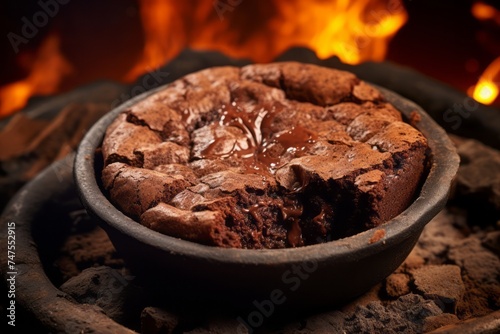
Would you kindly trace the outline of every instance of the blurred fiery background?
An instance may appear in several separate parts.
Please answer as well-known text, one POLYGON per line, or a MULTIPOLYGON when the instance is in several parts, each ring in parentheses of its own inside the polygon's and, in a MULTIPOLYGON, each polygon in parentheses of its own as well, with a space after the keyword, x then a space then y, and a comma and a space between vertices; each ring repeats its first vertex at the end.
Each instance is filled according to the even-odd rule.
POLYGON ((2 38, 0 58, 2 65, 0 80, 0 118, 24 108, 31 97, 58 94, 97 80, 104 79, 128 83, 166 63, 186 47, 198 50, 216 50, 235 58, 245 58, 257 62, 269 62, 291 47, 298 46, 310 48, 321 58, 336 56, 344 63, 357 64, 366 61, 388 61, 407 66, 465 92, 484 104, 500 105, 498 94, 500 83, 500 7, 499 1, 479 0, 456 1, 408 0, 331 0, 291 1, 211 0, 27 0, 22 1, 3 1, 0 6, 2 38))

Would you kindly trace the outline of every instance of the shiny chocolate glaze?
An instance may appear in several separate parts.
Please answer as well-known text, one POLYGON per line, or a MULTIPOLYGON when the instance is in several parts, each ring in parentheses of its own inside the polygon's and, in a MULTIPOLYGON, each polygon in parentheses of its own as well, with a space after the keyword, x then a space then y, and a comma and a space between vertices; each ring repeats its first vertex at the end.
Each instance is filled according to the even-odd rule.
POLYGON ((222 105, 218 112, 221 116, 218 125, 222 127, 227 126, 235 127, 241 130, 246 136, 246 141, 243 146, 240 142, 236 142, 230 151, 221 154, 214 152, 214 148, 217 147, 218 142, 226 139, 223 137, 217 137, 202 151, 202 158, 217 159, 230 159, 236 157, 242 160, 245 172, 263 174, 272 174, 284 164, 280 162, 280 158, 286 152, 292 158, 303 156, 309 147, 314 144, 317 137, 315 133, 299 125, 295 125, 285 132, 273 133, 270 129, 270 125, 277 114, 284 111, 285 106, 278 102, 254 105, 250 108, 238 103, 238 101, 232 101, 230 104, 222 105), (269 148, 278 146, 280 150, 277 154, 269 155, 269 148))

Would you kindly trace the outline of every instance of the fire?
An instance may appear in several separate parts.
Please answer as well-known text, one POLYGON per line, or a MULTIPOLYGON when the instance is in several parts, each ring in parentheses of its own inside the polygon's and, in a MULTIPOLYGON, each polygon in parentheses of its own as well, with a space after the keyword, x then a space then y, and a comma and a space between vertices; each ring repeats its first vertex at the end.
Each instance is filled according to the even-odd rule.
POLYGON ((176 55, 185 45, 185 40, 184 31, 181 26, 182 22, 179 15, 177 4, 162 0, 141 0, 140 12, 144 33, 144 46, 141 58, 131 70, 125 75, 124 79, 127 83, 135 80, 138 76, 151 69, 157 68, 176 55))
POLYGON ((474 87, 472 95, 475 100, 482 103, 487 105, 493 103, 497 98, 499 93, 500 79, 500 57, 498 57, 488 66, 481 76, 478 82, 474 87))
MULTIPOLYGON (((369 1, 365 3, 359 2, 338 1, 330 3, 329 13, 346 13, 331 20, 325 14, 322 18, 321 24, 327 28, 316 31, 310 31, 312 39, 308 46, 315 50, 320 58, 327 58, 333 55, 338 56, 344 63, 355 64, 368 60, 382 61, 385 57, 389 39, 403 26, 407 19, 406 13, 400 3, 394 1, 387 3, 369 1)), ((318 7, 318 16, 325 9, 321 3, 318 7)), ((315 18, 310 17, 311 22, 315 18)), ((310 36, 304 36, 306 40, 310 36)))
POLYGON ((144 50, 137 64, 126 76, 125 80, 132 80, 138 75, 167 62, 185 47, 209 50, 218 50, 229 56, 237 58, 249 58, 256 62, 269 62, 290 47, 297 46, 310 47, 321 59, 337 55, 344 63, 355 64, 369 60, 380 61, 384 59, 390 39, 403 26, 407 19, 407 14, 400 0, 368 0, 356 1, 338 0, 326 1, 322 0, 306 1, 295 0, 287 1, 274 0, 266 2, 259 2, 240 0, 184 1, 141 0, 141 19, 143 23, 145 38, 144 50))
MULTIPOLYGON (((362 0, 358 1, 338 0, 285 1, 277 0, 260 1, 240 0, 187 0, 181 1, 169 0, 139 0, 140 14, 144 35, 143 49, 133 67, 123 75, 122 80, 130 83, 140 75, 163 65, 187 47, 200 50, 216 50, 235 58, 249 58, 256 62, 269 62, 291 47, 298 46, 311 48, 321 59, 337 55, 344 63, 355 64, 369 60, 380 61, 384 59, 390 39, 406 23, 407 15, 401 0, 362 0)), ((62 80, 72 69, 59 50, 59 39, 53 34, 43 42, 29 68, 29 74, 25 79, 0 87, 0 117, 23 107, 31 96, 38 94, 51 94, 56 92, 62 80)))
POLYGON ((483 21, 488 20, 493 20, 497 22, 497 24, 500 24, 500 11, 495 8, 492 6, 484 3, 480 1, 474 3, 471 9, 473 16, 479 20, 483 21))
POLYGON ((49 35, 46 40, 42 43, 29 67, 29 75, 23 79, 6 85, 0 88, 0 117, 6 116, 25 106, 29 98, 34 95, 45 95, 55 93, 63 77, 71 72, 71 67, 62 55, 59 50, 60 41, 58 35, 49 35))

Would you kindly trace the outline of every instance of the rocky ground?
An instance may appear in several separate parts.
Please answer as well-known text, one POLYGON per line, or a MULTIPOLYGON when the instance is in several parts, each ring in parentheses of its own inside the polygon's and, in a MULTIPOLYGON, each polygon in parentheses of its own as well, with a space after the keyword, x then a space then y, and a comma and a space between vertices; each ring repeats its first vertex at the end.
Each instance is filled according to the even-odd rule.
MULTIPOLYGON (((301 317, 273 319, 253 330, 264 333, 328 333, 332 332, 363 333, 379 332, 390 333, 424 333, 440 328, 456 328, 468 320, 495 314, 500 308, 500 172, 500 153, 477 142, 456 137, 455 140, 462 162, 448 206, 426 226, 415 248, 403 264, 381 283, 355 301, 341 307, 301 317)), ((94 305, 115 321, 141 333, 227 333, 250 332, 234 313, 230 315, 211 310, 182 310, 160 305, 151 296, 151 291, 135 279, 114 249, 106 234, 81 210, 70 212, 67 219, 71 231, 52 257, 48 258, 51 278, 56 286, 69 295, 78 303, 94 305)))

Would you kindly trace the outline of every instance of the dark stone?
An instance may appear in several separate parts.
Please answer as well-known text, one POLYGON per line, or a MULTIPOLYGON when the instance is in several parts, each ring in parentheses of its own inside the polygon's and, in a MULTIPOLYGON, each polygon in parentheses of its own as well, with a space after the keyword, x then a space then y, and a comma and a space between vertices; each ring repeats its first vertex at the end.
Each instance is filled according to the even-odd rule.
POLYGON ((456 311, 457 304, 462 300, 465 288, 461 276, 461 270, 459 266, 453 265, 430 265, 418 269, 413 272, 416 287, 424 296, 426 298, 433 300, 444 312, 455 313, 456 311))
POLYGON ((358 307, 356 311, 349 317, 345 321, 343 331, 349 333, 375 333, 379 332, 388 333, 418 333, 422 332, 425 322, 425 318, 442 314, 442 310, 432 301, 424 299, 422 296, 414 294, 408 294, 385 306, 381 301, 372 302, 365 307, 358 307))
POLYGON ((459 320, 456 315, 447 313, 444 313, 439 315, 426 318, 424 324, 423 332, 427 333, 444 326, 457 323, 459 320))
POLYGON ((488 202, 498 210, 500 206, 500 152, 489 147, 475 140, 468 140, 457 146, 457 150, 461 158, 461 165, 458 172, 456 181, 457 183, 457 192, 456 196, 467 196, 469 199, 471 195, 475 196, 478 200, 488 202))
POLYGON ((80 274, 70 279, 59 288, 72 297, 80 303, 94 305, 100 307, 107 316, 120 323, 130 324, 130 319, 138 319, 140 308, 144 301, 141 295, 141 289, 132 283, 134 276, 123 275, 117 270, 105 266, 88 268, 80 274))
POLYGON ((448 253, 448 259, 462 268, 462 275, 466 288, 464 298, 464 303, 459 304, 457 312, 460 318, 466 318, 474 316, 482 316, 491 312, 491 308, 496 309, 500 308, 500 283, 498 279, 500 276, 500 259, 493 253, 481 245, 481 240, 472 234, 470 237, 456 242, 450 249, 448 253))
POLYGON ((385 288, 388 295, 392 297, 399 297, 406 294, 410 292, 409 284, 410 280, 407 274, 399 273, 394 273, 389 276, 386 280, 386 284, 385 288))
POLYGON ((168 334, 173 333, 176 328, 179 324, 179 318, 177 315, 160 308, 154 307, 147 307, 142 310, 141 316, 141 334, 168 334))

